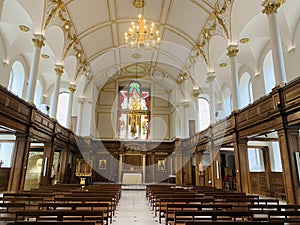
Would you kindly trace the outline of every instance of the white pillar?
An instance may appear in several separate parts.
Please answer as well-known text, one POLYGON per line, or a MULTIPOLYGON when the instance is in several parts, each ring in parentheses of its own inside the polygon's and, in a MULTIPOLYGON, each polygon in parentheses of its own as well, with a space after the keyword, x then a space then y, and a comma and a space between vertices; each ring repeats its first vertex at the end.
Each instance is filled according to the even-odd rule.
POLYGON ((277 15, 277 11, 280 6, 281 6, 282 2, 278 0, 266 0, 261 4, 264 8, 262 12, 267 14, 268 20, 269 29, 270 37, 272 52, 272 56, 275 75, 276 84, 285 83, 286 83, 286 74, 284 62, 284 58, 283 54, 281 38, 279 26, 277 15))
POLYGON ((70 91, 69 100, 68 109, 67 124, 66 123, 67 128, 69 128, 70 130, 71 126, 71 120, 73 107, 74 93, 76 89, 75 86, 75 84, 70 84, 69 87, 69 93, 70 91))
POLYGON ((208 72, 207 77, 207 82, 209 85, 210 94, 209 92, 210 101, 210 110, 211 124, 215 124, 216 122, 216 115, 215 117, 216 111, 216 104, 215 100, 214 85, 214 81, 216 77, 215 73, 213 72, 208 72))
POLYGON ((83 107, 84 99, 85 98, 82 97, 78 98, 79 105, 77 121, 76 132, 76 134, 80 136, 81 134, 82 115, 83 107))
POLYGON ((118 179, 119 183, 122 183, 122 174, 123 160, 123 154, 119 154, 119 168, 118 179))
POLYGON ((32 40, 34 44, 34 50, 33 54, 32 61, 29 78, 28 84, 27 91, 26 99, 29 103, 34 104, 34 97, 36 85, 38 74, 39 64, 40 60, 40 56, 41 48, 45 45, 44 41, 45 39, 43 35, 34 35, 34 36, 32 39, 32 40))
POLYGON ((199 104, 199 99, 200 89, 198 88, 193 90, 194 101, 195 107, 195 123, 196 133, 199 132, 200 132, 200 123, 201 123, 200 119, 199 104))
POLYGON ((184 136, 185 138, 189 137, 189 102, 187 99, 184 103, 184 136))
POLYGON ((56 119, 57 113, 58 100, 59 94, 60 85, 61 77, 64 72, 64 67, 61 65, 55 65, 56 78, 53 92, 52 101, 50 108, 50 116, 55 119, 56 119))
POLYGON ((239 107, 239 91, 238 89, 239 85, 238 80, 239 82, 238 75, 237 58, 236 58, 239 51, 237 45, 229 45, 227 49, 227 56, 230 57, 231 71, 232 89, 232 96, 233 110, 237 110, 239 107))
POLYGON ((142 174, 143 178, 142 182, 145 183, 146 181, 146 155, 143 154, 142 157, 142 174))

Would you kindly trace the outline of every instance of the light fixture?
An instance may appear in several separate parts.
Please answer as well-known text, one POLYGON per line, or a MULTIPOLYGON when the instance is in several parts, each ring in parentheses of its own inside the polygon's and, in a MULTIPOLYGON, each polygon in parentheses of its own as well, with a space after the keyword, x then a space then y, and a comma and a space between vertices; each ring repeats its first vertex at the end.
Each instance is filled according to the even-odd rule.
MULTIPOLYGON (((138 15, 138 19, 137 23, 133 22, 131 22, 131 27, 127 30, 129 31, 124 33, 124 41, 126 45, 135 48, 139 49, 143 48, 143 47, 147 49, 154 48, 158 46, 161 40, 159 36, 159 31, 155 30, 155 26, 153 22, 151 25, 148 25, 145 18, 143 17, 143 13, 138 15)), ((145 5, 145 4, 144 0, 134 0, 133 3, 134 6, 139 9, 142 9, 142 12, 145 5)))

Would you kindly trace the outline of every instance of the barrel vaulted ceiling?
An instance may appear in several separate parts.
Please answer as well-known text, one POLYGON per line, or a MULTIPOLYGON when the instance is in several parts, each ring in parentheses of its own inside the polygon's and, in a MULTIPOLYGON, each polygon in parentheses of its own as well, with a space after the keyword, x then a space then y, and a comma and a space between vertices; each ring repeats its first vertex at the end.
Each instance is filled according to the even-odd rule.
MULTIPOLYGON (((75 82, 78 77, 88 71, 99 88, 112 76, 122 77, 130 74, 130 66, 139 63, 144 69, 145 75, 152 79, 168 85, 170 80, 176 80, 180 73, 188 73, 196 83, 205 85, 205 81, 208 69, 215 71, 221 86, 230 80, 230 63, 225 51, 229 44, 239 44, 238 64, 240 69, 243 65, 250 66, 255 73, 259 73, 259 62, 261 54, 269 44, 269 38, 267 16, 262 13, 262 0, 145 0, 144 17, 150 22, 154 22, 155 26, 159 30, 162 41, 159 47, 150 51, 133 49, 124 45, 124 34, 129 28, 131 21, 136 21, 139 10, 133 6, 133 0, 5 0, 0 27, 0 34, 5 47, 4 51, 6 55, 5 61, 12 61, 15 56, 21 54, 25 61, 30 65, 32 60, 33 46, 31 41, 33 34, 43 34, 46 39, 46 44, 41 53, 49 55, 49 59, 41 59, 39 73, 46 89, 53 85, 55 78, 53 70, 55 64, 63 63, 65 70, 63 77, 65 83, 75 82), (30 28, 30 32, 22 32, 19 28, 20 24, 30 28), (250 42, 243 44, 239 41, 243 38, 249 38, 250 42), (219 65, 223 63, 223 67, 219 65)), ((283 34, 283 45, 291 49, 295 40, 291 39, 299 21, 300 0, 287 0, 279 10, 280 27, 283 34)))

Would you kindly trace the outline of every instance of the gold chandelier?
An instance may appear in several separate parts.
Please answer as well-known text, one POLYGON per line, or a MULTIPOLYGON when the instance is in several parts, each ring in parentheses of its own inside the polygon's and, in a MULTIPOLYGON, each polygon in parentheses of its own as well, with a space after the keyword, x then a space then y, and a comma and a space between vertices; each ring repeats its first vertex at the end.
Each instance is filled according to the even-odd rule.
MULTIPOLYGON (((124 40, 126 45, 131 47, 134 48, 140 49, 143 47, 147 48, 145 49, 155 48, 159 45, 161 40, 159 36, 159 31, 155 30, 155 26, 153 22, 151 25, 147 25, 146 19, 144 18, 142 14, 139 14, 137 23, 133 22, 131 22, 131 27, 127 30, 129 31, 124 33, 124 40)), ((143 8, 145 4, 144 0, 134 0, 133 4, 137 9, 143 8)))

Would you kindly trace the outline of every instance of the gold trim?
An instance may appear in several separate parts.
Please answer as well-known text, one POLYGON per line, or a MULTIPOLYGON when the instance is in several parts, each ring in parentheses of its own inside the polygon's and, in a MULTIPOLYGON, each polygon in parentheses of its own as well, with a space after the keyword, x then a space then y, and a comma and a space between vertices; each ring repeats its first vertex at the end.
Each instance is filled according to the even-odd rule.
POLYGON ((277 13, 278 8, 283 4, 285 3, 285 0, 279 0, 276 2, 272 2, 268 1, 264 6, 264 10, 263 8, 262 13, 266 13, 268 15, 272 14, 277 13))
POLYGON ((221 63, 220 62, 219 67, 223 67, 223 68, 227 66, 227 63, 221 63))
POLYGON ((42 58, 47 60, 48 58, 49 60, 50 56, 46 54, 42 54, 41 56, 42 58))
POLYGON ((246 37, 247 38, 244 38, 240 39, 240 43, 245 44, 249 42, 250 40, 250 39, 246 37))
POLYGON ((30 28, 28 26, 24 25, 19 25, 19 29, 24 32, 26 32, 30 31, 30 28))
POLYGON ((54 69, 57 75, 60 76, 64 73, 64 67, 61 65, 56 65, 56 67, 54 69))
POLYGON ((34 46, 36 47, 43 48, 41 47, 45 46, 45 42, 44 41, 45 39, 43 35, 34 35, 34 37, 32 39, 34 46))

